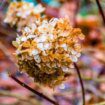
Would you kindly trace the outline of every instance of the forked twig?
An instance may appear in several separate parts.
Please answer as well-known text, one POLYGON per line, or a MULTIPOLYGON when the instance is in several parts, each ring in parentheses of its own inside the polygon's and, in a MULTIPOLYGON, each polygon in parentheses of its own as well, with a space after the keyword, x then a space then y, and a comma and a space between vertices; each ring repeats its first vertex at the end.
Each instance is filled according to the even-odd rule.
POLYGON ((77 26, 76 18, 80 7, 80 0, 74 0, 76 4, 76 7, 74 19, 74 27, 78 27, 77 26))
MULTIPOLYGON (((94 104, 95 105, 105 105, 105 102, 100 102, 102 103, 94 104)), ((93 104, 92 103, 92 105, 93 105, 93 104)))
POLYGON ((45 8, 46 6, 46 4, 41 0, 36 0, 38 2, 36 3, 42 4, 45 8))
POLYGON ((14 63, 14 59, 12 55, 9 51, 7 47, 0 41, 0 49, 11 62, 14 63))
MULTIPOLYGON (((33 98, 32 99, 29 97, 21 96, 21 94, 13 93, 10 91, 4 90, 0 90, 0 97, 3 97, 1 96, 6 97, 10 97, 15 98, 19 100, 18 103, 20 101, 29 103, 29 105, 38 105, 36 104, 41 103, 39 102, 33 98), (30 98, 30 99, 29 100, 29 98, 30 98)), ((1 105, 1 102, 0 104, 1 105)))
POLYGON ((45 99, 51 103, 55 105, 60 105, 58 103, 48 97, 37 91, 33 89, 27 85, 16 78, 15 76, 11 75, 9 76, 16 82, 30 91, 35 94, 45 99))
POLYGON ((97 5, 101 15, 103 20, 104 26, 105 24, 105 16, 100 3, 99 0, 96 0, 97 5))
POLYGON ((81 86, 82 94, 83 101, 83 105, 85 105, 85 91, 83 83, 79 69, 76 63, 74 63, 74 66, 77 72, 81 86))

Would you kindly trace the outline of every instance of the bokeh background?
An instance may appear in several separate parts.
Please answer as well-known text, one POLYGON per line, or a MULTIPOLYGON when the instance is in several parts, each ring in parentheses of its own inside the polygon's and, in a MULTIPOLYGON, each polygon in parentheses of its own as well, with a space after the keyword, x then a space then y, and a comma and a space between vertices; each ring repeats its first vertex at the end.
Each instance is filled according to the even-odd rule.
MULTIPOLYGON (((96 3, 96 0, 22 0, 28 2, 33 2, 36 6, 38 2, 42 3, 46 8, 46 14, 49 18, 53 17, 57 17, 58 18, 68 16, 73 27, 77 27, 81 28, 85 36, 85 40, 83 43, 83 48, 82 55, 77 63, 81 73, 85 88, 86 104, 87 105, 105 105, 104 100, 105 102, 105 24, 99 11, 98 7, 96 3)), ((51 103, 34 94, 18 84, 13 80, 9 77, 8 72, 14 73, 14 74, 17 78, 25 83, 34 89, 41 92, 47 96, 59 102, 59 105, 82 105, 82 100, 81 87, 79 81, 78 76, 74 68, 73 70, 72 68, 70 77, 64 82, 60 85, 53 89, 46 87, 41 86, 35 83, 34 83, 33 79, 28 76, 27 74, 19 72, 17 67, 15 64, 16 60, 13 54, 15 50, 15 49, 12 44, 12 42, 16 37, 16 29, 11 27, 3 22, 7 9, 12 0, 4 0, 0 0, 0 105, 51 105, 51 103)), ((99 0, 102 7, 104 14, 105 12, 105 0, 99 0)))

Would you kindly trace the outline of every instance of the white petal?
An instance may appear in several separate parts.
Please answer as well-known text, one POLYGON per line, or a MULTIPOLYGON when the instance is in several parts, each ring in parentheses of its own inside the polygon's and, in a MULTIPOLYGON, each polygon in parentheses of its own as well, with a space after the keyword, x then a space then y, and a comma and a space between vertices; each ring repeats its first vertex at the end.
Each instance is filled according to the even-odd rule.
POLYGON ((37 13, 35 14, 43 12, 45 10, 44 6, 43 8, 41 4, 40 4, 36 6, 35 5, 34 12, 35 13, 37 13))
POLYGON ((16 53, 17 55, 21 53, 19 50, 16 50, 16 53))
POLYGON ((54 28, 58 20, 58 18, 54 18, 50 20, 50 23, 54 28))
POLYGON ((47 53, 44 51, 41 53, 45 56, 47 56, 47 53))
POLYGON ((23 36, 21 39, 21 41, 25 42, 26 40, 27 42, 27 37, 23 36))
POLYGON ((30 7, 34 7, 34 4, 33 3, 29 3, 30 5, 30 7))
POLYGON ((37 46, 39 49, 43 51, 44 49, 43 43, 38 43, 37 46))
POLYGON ((21 37, 17 37, 16 40, 16 41, 19 45, 21 42, 21 37))
POLYGON ((7 18, 5 18, 4 21, 4 23, 9 23, 9 19, 7 18))
POLYGON ((69 68, 68 68, 64 66, 63 68, 62 66, 62 70, 65 72, 68 72, 69 70, 69 68))
POLYGON ((81 53, 77 53, 76 56, 79 57, 81 56, 81 53))
POLYGON ((63 47, 66 52, 67 50, 67 45, 66 44, 62 44, 61 47, 63 47))
POLYGON ((39 37, 40 42, 45 42, 47 38, 47 36, 43 34, 39 37))
POLYGON ((42 62, 41 61, 41 57, 40 59, 39 55, 35 55, 37 56, 34 56, 35 61, 38 63, 42 62))
POLYGON ((77 62, 78 60, 76 56, 72 56, 71 54, 70 58, 73 62, 77 62))
POLYGON ((31 24, 31 26, 30 26, 33 32, 35 31, 37 27, 36 24, 31 24))
POLYGON ((26 27, 25 26, 24 31, 28 33, 31 32, 30 28, 26 27))
POLYGON ((36 50, 34 50, 30 53, 33 55, 35 55, 39 54, 38 50, 34 49, 36 50))
POLYGON ((19 16, 19 17, 23 15, 21 14, 23 13, 19 12, 15 15, 18 16, 19 16))
POLYGON ((27 16, 30 15, 31 11, 29 10, 25 12, 26 17, 27 16))
POLYGON ((67 57, 71 56, 69 54, 65 54, 66 58, 67 57))
POLYGON ((27 9, 27 6, 25 5, 23 5, 23 9, 27 9))
POLYGON ((50 49, 50 44, 49 43, 45 43, 44 46, 45 51, 46 50, 50 49))
POLYGON ((39 28, 38 26, 38 31, 41 33, 46 33, 47 32, 47 28, 44 26, 40 26, 39 28))
POLYGON ((74 68, 74 65, 72 64, 71 63, 69 67, 71 68, 74 68))
POLYGON ((50 40, 53 40, 54 38, 55 37, 51 34, 48 36, 50 40))
POLYGON ((74 50, 71 50, 71 54, 75 55, 76 54, 78 53, 74 50))
POLYGON ((27 39, 35 38, 37 36, 35 35, 29 35, 28 34, 27 39))
POLYGON ((46 63, 46 67, 47 65, 50 69, 50 66, 51 68, 50 63, 46 63))
POLYGON ((58 87, 61 89, 65 89, 65 84, 62 84, 58 87))

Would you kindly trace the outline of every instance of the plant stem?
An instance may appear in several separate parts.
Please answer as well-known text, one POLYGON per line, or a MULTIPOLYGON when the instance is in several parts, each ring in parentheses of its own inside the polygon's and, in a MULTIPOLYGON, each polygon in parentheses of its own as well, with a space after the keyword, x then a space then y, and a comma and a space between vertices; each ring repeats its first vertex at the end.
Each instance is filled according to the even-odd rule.
POLYGON ((14 76, 12 75, 10 75, 11 78, 19 84, 27 89, 37 95, 45 99, 51 103, 55 105, 59 105, 59 104, 55 102, 55 101, 51 99, 39 92, 33 89, 24 83, 19 80, 14 76))
POLYGON ((104 26, 105 24, 105 16, 100 3, 99 0, 96 0, 97 5, 101 15, 103 20, 104 26))
POLYGON ((81 76, 80 71, 76 63, 74 63, 74 66, 77 72, 81 86, 82 92, 83 104, 84 105, 85 105, 85 91, 83 83, 81 76))
MULTIPOLYGON (((30 98, 25 96, 20 96, 22 95, 17 93, 17 94, 10 92, 12 91, 0 90, 0 96, 7 97, 12 97, 18 99, 19 103, 21 101, 29 103, 29 105, 38 105, 36 104, 40 105, 37 103, 41 103, 36 100, 32 98, 28 99, 30 98)), ((1 102, 0 104, 1 105, 1 102)))
POLYGON ((0 6, 0 10, 2 10, 5 2, 5 0, 2 0, 0 6))
POLYGON ((0 41, 0 50, 4 53, 7 58, 8 59, 13 63, 16 68, 18 68, 16 64, 15 65, 15 60, 12 55, 9 51, 7 47, 0 41))
POLYGON ((41 0, 36 0, 38 4, 39 3, 43 3, 42 2, 41 0))
POLYGON ((102 103, 94 104, 95 105, 105 105, 105 102, 100 102, 102 103))
POLYGON ((74 19, 74 27, 78 27, 77 26, 76 18, 80 7, 80 0, 75 0, 76 6, 75 14, 74 19))
POLYGON ((38 4, 42 4, 45 8, 46 6, 46 4, 41 0, 36 0, 38 4))

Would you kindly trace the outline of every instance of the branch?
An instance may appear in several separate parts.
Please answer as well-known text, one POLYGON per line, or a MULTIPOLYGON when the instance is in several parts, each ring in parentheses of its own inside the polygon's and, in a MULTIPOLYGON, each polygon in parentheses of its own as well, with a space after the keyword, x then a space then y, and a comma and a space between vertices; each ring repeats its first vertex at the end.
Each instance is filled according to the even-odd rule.
POLYGON ((9 36, 15 38, 17 34, 16 30, 14 30, 16 29, 11 27, 5 23, 4 22, 5 15, 1 10, 0 13, 0 34, 7 36, 9 36))
POLYGON ((0 10, 2 10, 3 5, 4 7, 5 0, 2 0, 0 6, 0 10))
MULTIPOLYGON (((18 99, 21 101, 29 103, 33 105, 34 103, 34 105, 37 104, 37 101, 33 99, 30 99, 26 97, 24 97, 18 94, 12 93, 8 91, 0 90, 0 96, 11 97, 18 99)), ((1 102, 0 104, 1 105, 1 102)))
POLYGON ((89 91, 93 94, 95 94, 93 95, 97 97, 105 100, 105 94, 102 92, 97 88, 91 84, 85 84, 85 89, 89 91))
MULTIPOLYGON (((34 90, 25 84, 20 81, 12 75, 10 75, 10 77, 22 86, 34 93, 41 97, 54 104, 55 105, 59 105, 59 104, 49 98, 41 93, 40 93, 35 90, 34 90)), ((0 42, 0 48, 3 52, 9 59, 11 62, 14 62, 13 58, 6 47, 0 42)))
MULTIPOLYGON (((41 97, 54 104, 55 105, 59 105, 59 104, 49 98, 41 93, 40 93, 35 90, 34 90, 25 84, 20 81, 12 75, 10 75, 10 77, 22 86, 34 93, 41 97)), ((14 63, 14 59, 13 58, 6 47, 0 42, 0 48, 9 60, 13 63, 14 63)), ((16 64, 15 66, 17 67, 16 64)))
POLYGON ((86 81, 93 81, 97 83, 105 83, 105 78, 99 77, 101 78, 96 78, 88 77, 84 76, 86 77, 82 76, 82 79, 86 81))
POLYGON ((81 86, 82 92, 83 104, 84 105, 85 105, 85 91, 83 83, 79 69, 76 63, 74 63, 74 66, 77 72, 81 86))
POLYGON ((57 103, 53 100, 39 92, 33 89, 24 83, 22 82, 12 75, 9 76, 13 79, 13 80, 19 84, 33 93, 45 99, 51 103, 55 105, 60 105, 57 103))
POLYGON ((16 67, 17 68, 18 68, 16 64, 15 63, 14 64, 15 60, 12 55, 9 51, 7 47, 0 41, 0 49, 5 55, 16 67))
POLYGON ((36 0, 38 4, 39 3, 42 3, 42 0, 36 0))
POLYGON ((102 103, 94 104, 95 105, 105 105, 105 102, 100 102, 102 103))
POLYGON ((46 4, 41 0, 36 0, 37 2, 37 3, 41 4, 46 7, 46 4))
POLYGON ((99 0, 96 0, 97 5, 101 15, 103 20, 104 26, 105 24, 105 16, 100 3, 99 0))
MULTIPOLYGON (((6 24, 0 22, 0 33, 4 35, 9 36, 15 38, 17 34, 15 29, 14 29, 10 27, 6 24)), ((0 21, 3 21, 1 18, 0 21)))
POLYGON ((77 25, 76 19, 80 6, 80 0, 74 0, 76 4, 76 7, 74 19, 74 27, 78 26, 77 25))
POLYGON ((83 54, 86 55, 90 56, 92 58, 97 60, 104 65, 105 64, 105 60, 103 59, 101 59, 97 57, 93 54, 91 53, 99 52, 100 50, 101 53, 105 53, 101 51, 102 50, 96 49, 88 48, 83 50, 83 54))

